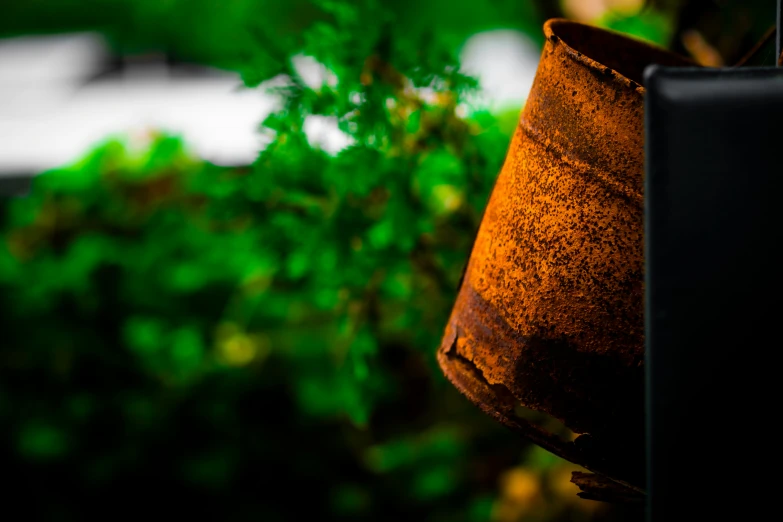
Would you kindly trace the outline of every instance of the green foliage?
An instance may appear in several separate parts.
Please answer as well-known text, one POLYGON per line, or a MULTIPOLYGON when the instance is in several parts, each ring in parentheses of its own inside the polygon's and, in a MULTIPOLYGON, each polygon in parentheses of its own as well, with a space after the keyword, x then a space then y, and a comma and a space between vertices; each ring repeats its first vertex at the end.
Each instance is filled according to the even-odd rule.
MULTIPOLYGON (((314 509, 321 518, 423 516, 438 510, 452 520, 473 520, 469 490, 486 495, 494 483, 477 483, 460 461, 482 437, 498 437, 498 428, 480 417, 441 379, 433 358, 484 203, 502 162, 509 136, 488 113, 460 119, 455 108, 476 83, 458 73, 454 40, 394 22, 399 15, 383 2, 308 2, 308 8, 323 13, 295 35, 273 34, 281 28, 261 17, 248 56, 236 66, 250 86, 284 73, 289 81, 277 89, 285 105, 263 123, 274 139, 250 169, 224 169, 194 159, 175 136, 153 136, 142 149, 119 138, 106 141, 76 164, 39 175, 29 197, 7 202, 0 257, 2 326, 13 341, 4 347, 2 369, 20 377, 1 380, 0 394, 14 397, 14 408, 2 408, 2 424, 19 425, 16 463, 63 461, 65 468, 46 468, 51 481, 63 479, 78 493, 91 486, 110 493, 129 475, 176 484, 175 493, 201 490, 224 496, 248 483, 266 483, 264 498, 284 496, 297 480, 318 493, 312 502, 298 507, 271 502, 248 510, 265 519, 294 519, 306 509, 314 509), (354 143, 334 156, 310 145, 302 127, 313 114, 333 117, 354 143), (309 88, 298 76, 291 57, 309 54, 334 72, 338 82, 309 88), (455 403, 463 420, 443 419, 443 401, 455 403), (460 423, 470 418, 485 430, 468 437, 460 423), (46 392, 44 401, 24 385, 31 378, 46 392), (447 429, 426 435, 432 422, 445 422, 447 429), (429 86, 435 95, 425 101, 416 86, 429 86), (404 507, 394 499, 409 496, 404 507)), ((170 1, 155 8, 160 16, 183 9, 170 1)), ((239 1, 220 22, 233 27, 239 1)), ((196 3, 187 16, 207 22, 196 3)))
POLYGON ((42 423, 31 423, 23 427, 19 436, 19 448, 20 453, 32 459, 49 458, 56 457, 63 454, 66 450, 66 443, 62 431, 53 426, 42 423))
POLYGON ((488 3, 477 3, 464 0, 455 1, 416 2, 412 0, 360 0, 353 2, 326 0, 234 0, 220 2, 205 0, 4 0, 4 15, 0 20, 0 35, 99 29, 110 38, 112 45, 122 53, 165 52, 181 58, 244 72, 249 83, 256 84, 286 70, 288 56, 305 48, 344 64, 365 59, 381 37, 388 37, 388 52, 404 58, 417 73, 410 78, 423 82, 449 59, 452 50, 474 32, 501 27, 523 30, 540 42, 541 15, 532 1, 499 0, 488 3))
POLYGON ((673 22, 671 15, 655 10, 649 9, 630 15, 620 15, 609 12, 598 22, 600 26, 627 34, 663 47, 669 47, 673 36, 673 22))
MULTIPOLYGON (((389 112, 382 146, 358 143, 334 157, 312 147, 291 122, 305 111, 293 102, 277 116, 288 123, 252 169, 223 169, 192 159, 174 137, 156 136, 146 150, 136 151, 121 140, 108 141, 77 164, 36 177, 31 196, 8 203, 0 253, 4 329, 15 340, 3 349, 4 365, 14 362, 41 385, 61 388, 60 400, 41 404, 10 381, 2 383, 2 392, 14 396, 20 409, 4 413, 3 423, 26 424, 19 435, 19 455, 40 459, 58 457, 84 461, 85 480, 111 481, 128 463, 104 460, 127 451, 146 453, 145 438, 115 438, 114 448, 102 459, 84 444, 105 412, 115 410, 123 430, 155 437, 180 429, 175 419, 181 398, 227 379, 232 382, 276 381, 287 390, 282 396, 298 422, 333 423, 345 419, 361 430, 373 429, 377 406, 397 400, 403 385, 381 358, 384 351, 401 349, 435 376, 432 358, 481 209, 503 156, 494 154, 509 138, 495 131, 489 157, 475 139, 493 128, 456 119, 452 111, 422 103, 436 129, 448 121, 459 130, 460 146, 431 139, 430 131, 395 135, 397 122, 389 112), (29 419, 26 405, 36 404, 36 415, 61 421, 58 428, 29 419), (98 374, 84 381, 73 376, 89 365, 98 374), (450 189, 447 199, 438 199, 442 186, 450 189)), ((464 480, 453 467, 466 449, 444 434, 423 445, 379 446, 365 473, 392 474, 405 467, 412 478, 412 495, 424 502, 453 495, 464 480), (434 457, 431 469, 422 463, 434 457)), ((212 488, 231 483, 241 472, 225 434, 212 436, 215 447, 184 458, 172 454, 170 466, 195 484, 212 488)), ((369 494, 346 484, 335 495, 335 512, 366 512, 369 494)), ((232 394, 223 392, 211 413, 224 421, 231 416, 232 394)), ((264 441, 262 426, 253 435, 264 441)))

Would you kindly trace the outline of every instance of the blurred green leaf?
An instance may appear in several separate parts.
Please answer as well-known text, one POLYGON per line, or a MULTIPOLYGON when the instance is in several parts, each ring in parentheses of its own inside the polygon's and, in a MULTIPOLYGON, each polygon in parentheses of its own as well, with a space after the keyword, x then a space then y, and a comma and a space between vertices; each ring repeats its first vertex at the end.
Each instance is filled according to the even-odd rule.
POLYGON ((60 457, 68 451, 68 442, 65 432, 60 428, 45 422, 31 422, 22 427, 18 440, 19 451, 24 455, 36 459, 48 459, 60 457))
POLYGON ((544 449, 538 446, 531 446, 528 450, 525 459, 526 464, 532 468, 541 469, 549 469, 562 464, 564 460, 544 449))
POLYGON ((621 16, 610 12, 603 19, 599 20, 598 25, 606 28, 624 33, 654 44, 664 47, 668 47, 671 40, 673 27, 670 17, 658 11, 652 9, 648 9, 640 12, 640 13, 628 16, 621 16))
POLYGON ((455 474, 453 468, 449 466, 438 466, 424 470, 416 476, 413 486, 415 494, 421 498, 428 499, 445 495, 451 492, 456 486, 455 474))
POLYGON ((165 330, 161 319, 150 317, 131 317, 125 323, 124 332, 126 341, 129 347, 142 353, 150 353, 158 351, 162 349, 165 330))
POLYGON ((370 506, 370 496, 363 486, 351 484, 344 484, 334 489, 332 493, 332 504, 336 512, 341 515, 353 515, 365 513, 370 506))

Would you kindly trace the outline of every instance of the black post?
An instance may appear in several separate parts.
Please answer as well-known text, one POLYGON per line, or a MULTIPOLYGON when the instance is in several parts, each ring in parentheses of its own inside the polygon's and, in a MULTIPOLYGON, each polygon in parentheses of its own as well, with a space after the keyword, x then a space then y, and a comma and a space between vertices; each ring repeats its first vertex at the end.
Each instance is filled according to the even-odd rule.
POLYGON ((781 62, 781 53, 783 53, 783 36, 782 32, 783 28, 783 10, 782 8, 783 0, 777 0, 777 7, 776 22, 777 26, 776 37, 776 66, 783 66, 781 62))
MULTIPOLYGON (((778 59, 777 67, 711 68, 648 67, 645 76, 645 287, 648 456, 648 522, 664 522, 684 520, 757 520, 777 508, 779 471, 783 466, 774 424, 780 411, 783 370, 771 359, 783 346, 781 320, 783 313, 783 248, 783 214, 780 210, 783 194, 781 166, 783 135, 783 69, 778 59)), ((777 26, 783 27, 779 0, 777 26)), ((775 37, 780 53, 781 33, 775 37)))

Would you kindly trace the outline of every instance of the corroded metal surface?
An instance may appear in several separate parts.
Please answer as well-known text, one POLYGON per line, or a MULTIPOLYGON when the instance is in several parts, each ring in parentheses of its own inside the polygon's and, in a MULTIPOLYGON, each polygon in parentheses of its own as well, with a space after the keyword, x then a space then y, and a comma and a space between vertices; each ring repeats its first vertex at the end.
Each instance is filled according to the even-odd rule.
POLYGON ((549 20, 545 25, 546 43, 533 86, 484 215, 438 355, 441 368, 458 389, 490 415, 566 459, 637 487, 643 487, 644 429, 643 214, 643 70, 647 64, 694 65, 687 60, 621 35, 564 20, 549 20), (513 414, 519 404, 555 417, 580 436, 575 443, 559 439, 513 414))

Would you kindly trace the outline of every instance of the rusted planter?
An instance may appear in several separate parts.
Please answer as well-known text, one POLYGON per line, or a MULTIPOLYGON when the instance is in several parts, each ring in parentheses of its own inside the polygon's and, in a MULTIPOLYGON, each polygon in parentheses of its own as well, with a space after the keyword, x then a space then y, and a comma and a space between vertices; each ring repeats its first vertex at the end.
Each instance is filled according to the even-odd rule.
POLYGON ((481 223, 459 292, 437 358, 448 379, 467 397, 500 422, 519 431, 551 452, 639 491, 644 489, 643 150, 643 70, 648 64, 695 65, 688 60, 622 35, 558 18, 545 23, 546 44, 531 91, 481 223), (516 414, 520 405, 555 417, 580 436, 575 441, 560 438, 516 414))

